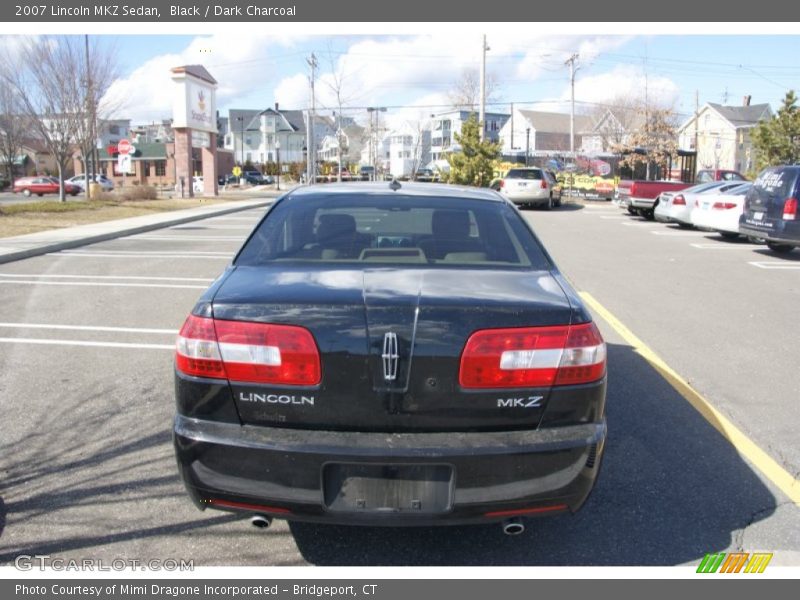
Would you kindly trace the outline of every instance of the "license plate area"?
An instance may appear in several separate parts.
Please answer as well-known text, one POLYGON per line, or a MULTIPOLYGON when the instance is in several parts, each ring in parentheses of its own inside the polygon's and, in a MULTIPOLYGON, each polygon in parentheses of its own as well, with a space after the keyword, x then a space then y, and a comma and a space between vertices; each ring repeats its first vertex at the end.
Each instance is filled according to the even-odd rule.
POLYGON ((451 465, 409 464, 334 463, 328 463, 323 468, 323 493, 325 507, 332 512, 375 514, 429 515, 447 512, 451 509, 453 494, 453 470, 451 465))

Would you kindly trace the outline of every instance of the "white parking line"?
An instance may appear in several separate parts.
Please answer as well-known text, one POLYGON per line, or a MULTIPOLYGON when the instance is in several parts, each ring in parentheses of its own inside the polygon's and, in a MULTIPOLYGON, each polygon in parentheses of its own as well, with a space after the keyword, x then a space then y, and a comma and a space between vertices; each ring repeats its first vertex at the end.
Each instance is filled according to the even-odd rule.
POLYGON ((87 326, 48 324, 13 323, 0 323, 0 328, 29 329, 73 330, 80 331, 122 332, 125 333, 138 333, 161 334, 176 335, 179 330, 169 329, 135 328, 123 327, 87 326))
POLYGON ((94 347, 117 348, 146 349, 152 349, 175 350, 175 345, 155 344, 122 343, 116 342, 96 342, 76 340, 34 339, 36 338, 0 338, 0 343, 55 345, 94 347))
POLYGON ((63 286, 107 287, 153 288, 172 289, 196 289, 203 290, 207 288, 207 285, 189 285, 167 284, 126 283, 110 282, 61 281, 23 280, 16 280, 0 279, 0 285, 40 285, 63 286))
POLYGON ((50 254, 60 255, 90 255, 99 254, 110 255, 133 256, 162 255, 221 255, 230 256, 230 252, 204 251, 158 251, 136 250, 100 250, 96 251, 80 250, 66 250, 50 254))
POLYGON ((734 244, 723 242, 719 242, 715 243, 691 243, 690 246, 700 249, 721 250, 742 250, 753 251, 756 247, 752 245, 736 243, 734 244))
POLYGON ((651 227, 655 224, 649 222, 626 221, 621 223, 621 225, 625 226, 638 227, 651 227))
POLYGON ((201 227, 195 226, 174 226, 167 229, 178 231, 190 231, 213 230, 247 231, 251 231, 254 227, 250 226, 232 226, 207 224, 201 227))
POLYGON ((651 231, 652 235, 666 236, 683 237, 690 236, 697 237, 701 232, 685 231, 651 231))
POLYGON ((599 219, 605 219, 609 220, 616 219, 628 219, 629 217, 625 215, 600 215, 599 219))
POLYGON ((771 270, 800 270, 800 263, 787 263, 771 261, 753 261, 747 263, 751 265, 762 269, 771 270))
POLYGON ((54 256, 74 258, 121 258, 125 259, 134 258, 179 258, 229 260, 233 257, 233 252, 225 253, 210 252, 206 253, 176 252, 141 253, 131 252, 125 254, 101 252, 56 252, 47 254, 47 256, 54 256))
POLYGON ((204 282, 209 283, 214 280, 211 278, 197 278, 175 277, 132 276, 87 275, 71 275, 65 274, 61 275, 41 274, 20 274, 0 273, 0 278, 4 277, 9 278, 43 278, 76 279, 128 280, 149 281, 167 281, 204 282))
POLYGON ((237 236, 156 236, 139 235, 135 236, 128 236, 128 239, 162 241, 180 241, 184 242, 205 241, 243 241, 247 237, 243 235, 237 236))

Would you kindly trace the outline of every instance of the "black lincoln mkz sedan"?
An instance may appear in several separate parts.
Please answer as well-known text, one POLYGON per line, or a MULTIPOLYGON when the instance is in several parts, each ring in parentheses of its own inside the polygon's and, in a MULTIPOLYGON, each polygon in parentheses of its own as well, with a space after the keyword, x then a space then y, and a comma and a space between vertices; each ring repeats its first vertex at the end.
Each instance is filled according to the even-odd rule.
POLYGON ((425 525, 503 521, 509 534, 524 529, 519 517, 577 511, 586 500, 597 477, 605 440, 606 346, 589 313, 516 208, 493 191, 439 185, 392 182, 300 187, 282 196, 260 222, 226 270, 200 298, 179 333, 175 363, 177 411, 173 434, 180 472, 196 506, 249 513, 262 526, 277 518, 364 525, 425 525))

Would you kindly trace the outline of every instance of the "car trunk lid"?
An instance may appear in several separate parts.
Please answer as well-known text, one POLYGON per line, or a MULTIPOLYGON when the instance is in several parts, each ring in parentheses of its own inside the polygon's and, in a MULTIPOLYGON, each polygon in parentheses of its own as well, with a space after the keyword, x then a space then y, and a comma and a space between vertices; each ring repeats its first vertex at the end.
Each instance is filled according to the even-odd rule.
POLYGON ((236 267, 217 292, 213 302, 214 319, 296 325, 309 329, 321 355, 322 381, 319 386, 304 388, 235 382, 230 384, 243 423, 304 428, 386 431, 429 431, 536 428, 549 398, 550 388, 491 390, 464 390, 459 385, 460 355, 469 336, 480 329, 571 324, 572 308, 562 289, 549 271, 408 268, 334 269, 289 268, 281 267, 236 267))

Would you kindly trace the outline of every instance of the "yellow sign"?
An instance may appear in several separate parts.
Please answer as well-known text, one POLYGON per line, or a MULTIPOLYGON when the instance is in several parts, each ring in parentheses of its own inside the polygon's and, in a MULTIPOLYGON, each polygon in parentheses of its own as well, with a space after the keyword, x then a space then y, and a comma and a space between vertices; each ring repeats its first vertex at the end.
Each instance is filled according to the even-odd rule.
POLYGON ((237 166, 234 166, 232 170, 232 174, 237 177, 240 177, 242 172, 242 171, 241 167, 237 166))

